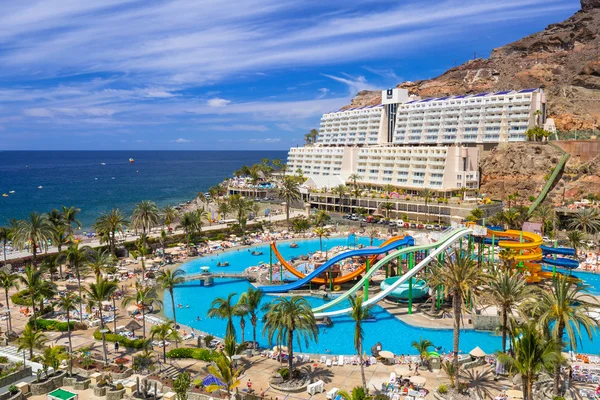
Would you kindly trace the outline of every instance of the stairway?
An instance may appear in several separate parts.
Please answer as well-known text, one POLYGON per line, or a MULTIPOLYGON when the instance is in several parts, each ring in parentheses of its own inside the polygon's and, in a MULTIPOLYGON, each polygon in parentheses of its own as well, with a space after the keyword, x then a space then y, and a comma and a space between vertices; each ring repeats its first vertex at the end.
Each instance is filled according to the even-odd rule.
POLYGON ((168 366, 163 365, 162 368, 163 368, 160 373, 164 378, 172 379, 176 379, 180 374, 181 373, 180 369, 172 365, 168 365, 168 366))

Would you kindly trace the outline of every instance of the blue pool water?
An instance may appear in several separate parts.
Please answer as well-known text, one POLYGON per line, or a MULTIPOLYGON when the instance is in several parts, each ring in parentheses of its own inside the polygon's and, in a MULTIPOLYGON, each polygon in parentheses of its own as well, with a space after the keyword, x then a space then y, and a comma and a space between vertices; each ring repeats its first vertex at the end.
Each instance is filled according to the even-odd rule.
MULTIPOLYGON (((557 266, 556 270, 566 275, 572 274, 571 275, 580 279, 586 284, 589 285, 588 291, 593 295, 600 296, 600 274, 592 273, 593 272, 579 271, 575 270, 571 271, 567 269, 559 268, 557 266)), ((544 266, 542 270, 549 271, 553 271, 552 266, 544 266)))
MULTIPOLYGON (((208 332, 216 336, 223 337, 225 333, 226 321, 206 318, 212 300, 217 297, 225 297, 232 292, 239 294, 247 290, 251 286, 246 280, 216 279, 213 287, 203 287, 194 282, 189 282, 175 289, 175 303, 190 306, 176 310, 178 322, 198 330, 208 332)), ((426 338, 447 352, 452 348, 453 333, 452 329, 433 329, 414 327, 396 319, 381 307, 375 306, 372 313, 378 321, 364 324, 365 340, 364 347, 367 352, 376 342, 381 342, 384 349, 392 351, 397 354, 416 354, 411 345, 412 341, 426 338)), ((230 272, 239 272, 250 266, 256 265, 261 262, 269 263, 269 246, 265 244, 251 248, 255 251, 263 251, 263 256, 254 256, 246 249, 235 249, 216 255, 199 258, 184 264, 180 267, 188 273, 200 272, 200 266, 209 266, 214 270, 222 270, 230 272), (225 268, 214 267, 218 261, 229 261, 230 267, 225 268)), ((313 353, 351 354, 355 352, 353 345, 354 326, 350 318, 345 316, 333 317, 334 326, 330 328, 320 328, 318 343, 311 342, 307 347, 303 345, 301 351, 313 353)), ((486 353, 491 353, 499 349, 501 340, 499 336, 490 333, 465 330, 460 335, 460 349, 465 353, 479 345, 486 353)), ((319 239, 313 239, 298 242, 300 247, 294 249, 285 243, 280 243, 278 247, 283 257, 287 259, 319 250, 319 239)), ((330 238, 323 241, 323 250, 347 244, 347 238, 330 238)), ((578 346, 578 351, 597 352, 590 340, 585 338, 582 344, 578 346)), ((164 300, 166 317, 172 318, 170 295, 166 295, 164 300)), ((262 325, 259 321, 257 332, 257 340, 263 345, 267 346, 266 339, 262 337, 262 325)), ((252 325, 246 319, 245 340, 252 340, 252 325)), ((323 304, 323 299, 307 297, 312 306, 323 304)), ((242 337, 237 317, 235 321, 238 340, 242 337)), ((358 243, 368 245, 369 238, 359 238, 358 243)), ((348 307, 347 302, 335 306, 342 308, 348 307)), ((265 295, 265 302, 270 301, 273 297, 265 295)), ((596 342, 600 341, 600 334, 596 334, 596 342)), ((373 245, 382 243, 376 240, 373 245)))

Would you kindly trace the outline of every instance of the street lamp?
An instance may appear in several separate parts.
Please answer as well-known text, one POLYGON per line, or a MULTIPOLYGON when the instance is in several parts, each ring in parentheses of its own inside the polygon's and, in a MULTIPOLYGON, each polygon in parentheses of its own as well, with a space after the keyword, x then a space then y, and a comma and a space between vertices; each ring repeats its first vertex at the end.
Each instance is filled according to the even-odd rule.
POLYGON ((102 333, 103 351, 104 361, 105 365, 108 365, 107 353, 107 349, 106 344, 105 334, 109 332, 109 330, 105 328, 104 328, 100 330, 101 335, 102 333))

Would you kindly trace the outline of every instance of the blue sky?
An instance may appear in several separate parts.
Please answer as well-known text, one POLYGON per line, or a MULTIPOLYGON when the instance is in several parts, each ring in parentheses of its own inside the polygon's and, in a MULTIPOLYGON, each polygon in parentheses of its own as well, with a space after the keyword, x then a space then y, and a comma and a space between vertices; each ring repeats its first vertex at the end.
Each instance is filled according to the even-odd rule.
POLYGON ((198 0, 98 0, 94 1, 66 0, 24 1, 0 0, 0 149, 42 150, 47 149, 283 149, 302 143, 303 134, 318 125, 321 114, 347 104, 357 91, 364 89, 384 89, 406 80, 428 79, 476 55, 488 57, 492 49, 564 20, 579 9, 579 0, 484 0, 324 1, 248 0, 226 1, 198 0))

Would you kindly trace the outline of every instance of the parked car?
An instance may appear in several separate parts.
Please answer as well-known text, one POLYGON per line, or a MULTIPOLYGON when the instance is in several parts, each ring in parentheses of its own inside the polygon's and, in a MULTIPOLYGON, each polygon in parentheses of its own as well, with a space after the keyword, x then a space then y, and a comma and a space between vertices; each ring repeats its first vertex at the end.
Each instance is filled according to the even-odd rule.
POLYGON ((406 222, 403 224, 403 227, 407 229, 410 228, 410 224, 406 222))
POLYGON ((435 225, 434 226, 434 230, 438 231, 441 230, 441 226, 437 224, 435 225))
POLYGON ((425 229, 426 228, 428 230, 433 230, 433 225, 426 225, 425 229))
POLYGON ((411 223, 410 226, 411 229, 416 229, 417 227, 418 226, 414 223, 411 223))
POLYGON ((417 227, 417 229, 424 229, 424 225, 422 224, 418 224, 417 227))

